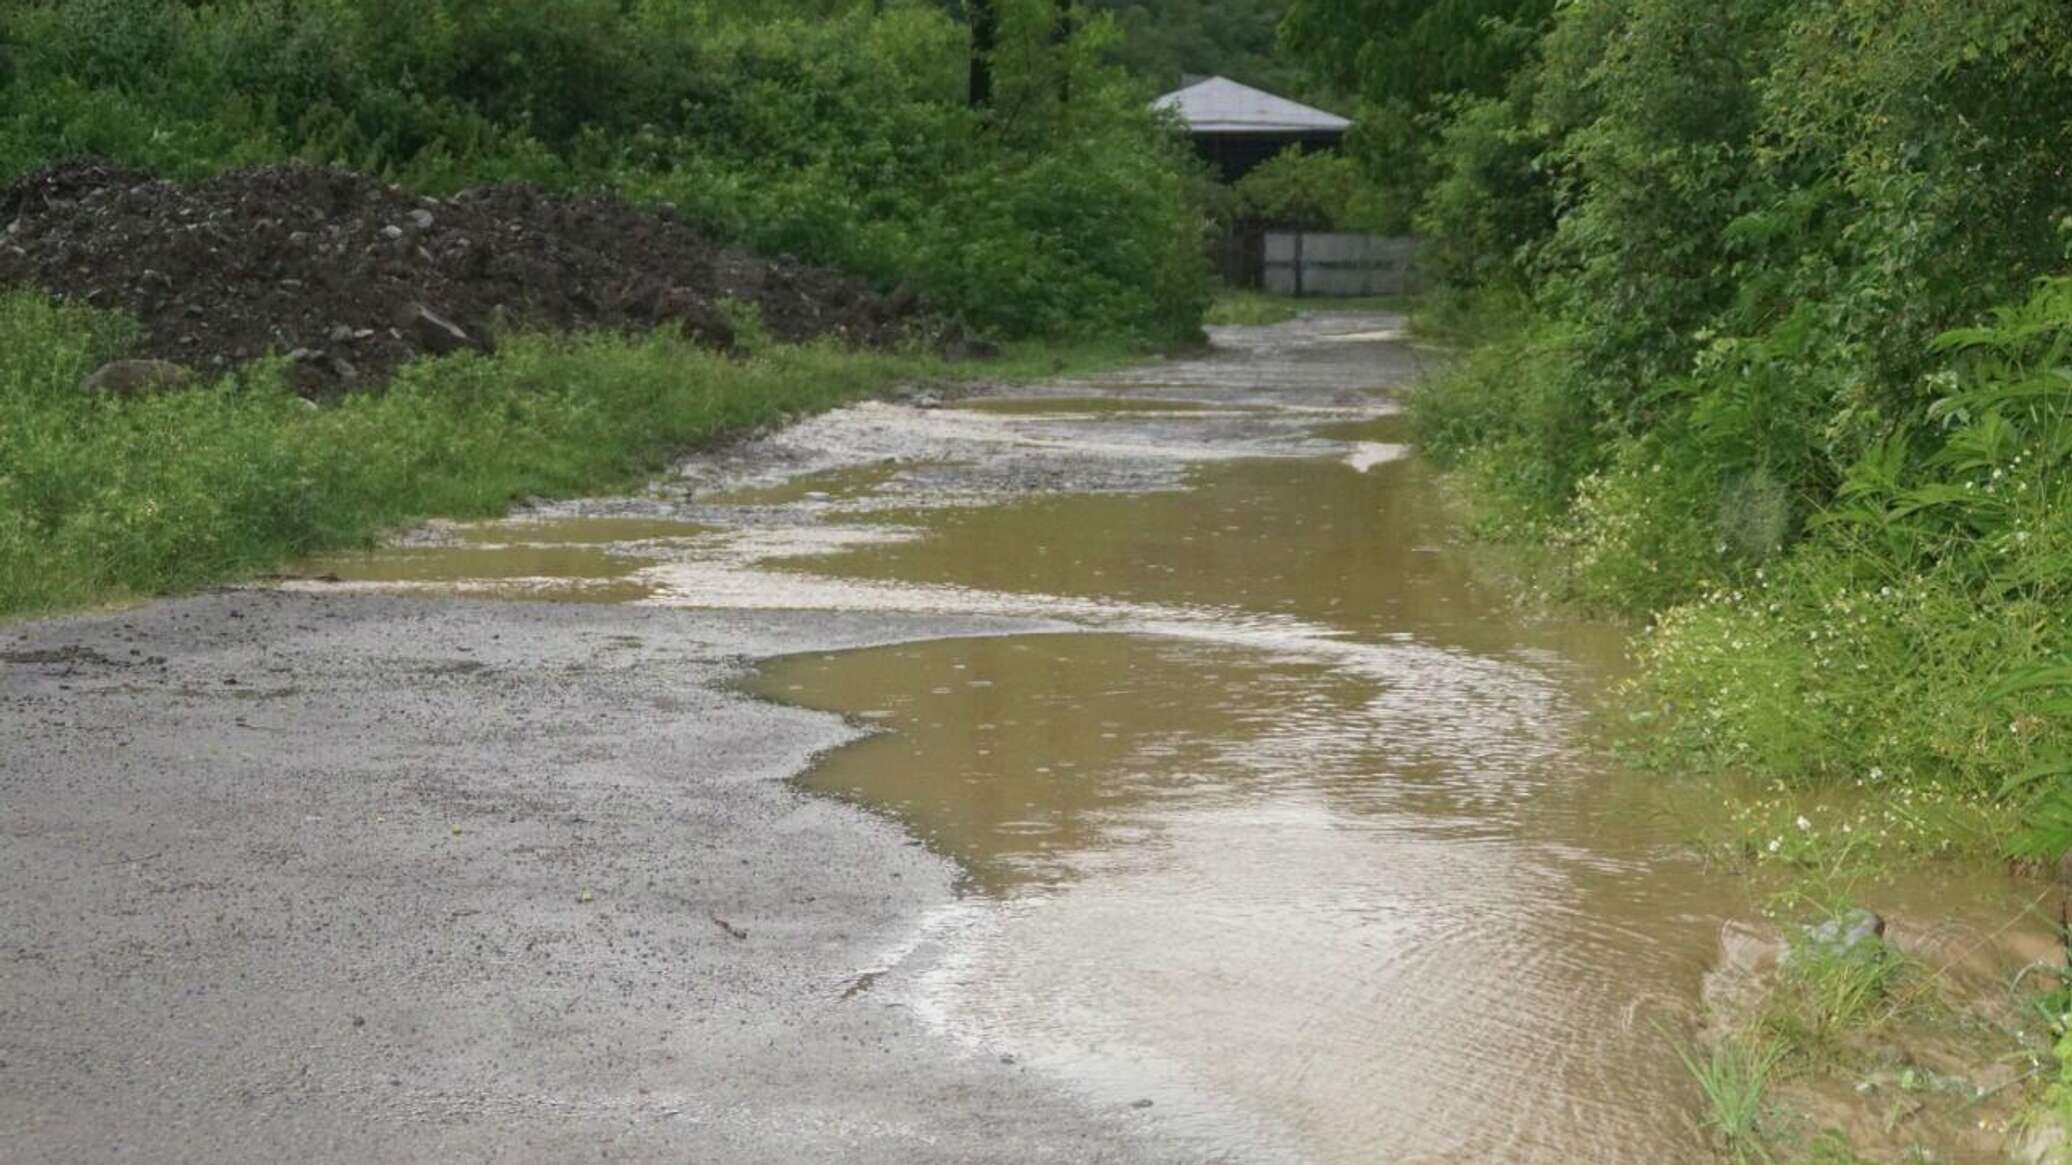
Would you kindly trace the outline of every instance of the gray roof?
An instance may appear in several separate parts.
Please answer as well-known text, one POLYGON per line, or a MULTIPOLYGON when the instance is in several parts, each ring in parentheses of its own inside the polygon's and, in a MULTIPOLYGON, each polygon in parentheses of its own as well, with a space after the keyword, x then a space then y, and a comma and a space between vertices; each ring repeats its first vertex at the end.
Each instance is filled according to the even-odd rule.
POLYGON ((1191 133, 1202 134, 1343 132, 1352 125, 1348 119, 1217 76, 1209 78, 1157 98, 1151 105, 1156 109, 1175 109, 1191 133))

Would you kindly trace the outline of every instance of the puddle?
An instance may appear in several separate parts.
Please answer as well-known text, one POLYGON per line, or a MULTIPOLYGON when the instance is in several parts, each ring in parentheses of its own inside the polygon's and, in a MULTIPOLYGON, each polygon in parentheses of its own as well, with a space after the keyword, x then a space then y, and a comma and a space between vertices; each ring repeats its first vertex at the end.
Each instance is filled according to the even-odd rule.
POLYGON ((778 506, 812 501, 851 500, 871 494, 895 477, 901 468, 893 463, 845 468, 805 474, 774 485, 733 489, 701 494, 695 499, 701 504, 723 506, 778 506))
POLYGON ((806 779, 809 787, 891 813, 970 871, 974 898, 939 920, 941 953, 912 988, 917 1009, 981 1049, 1053 1068, 1117 1106, 1151 1098, 1163 1122, 1236 1160, 1364 1161, 1665 1162, 1691 1153, 1687 1081, 1654 1024, 1682 1022, 1716 949, 1719 911, 1739 907, 1694 866, 1668 858, 1644 789, 1622 784, 1559 744, 1574 713, 1564 669, 1516 664, 1474 681, 1515 688, 1512 716, 1466 716, 1461 678, 1436 673, 1409 687, 1351 668, 1163 637, 1067 635, 956 641, 782 660, 764 670, 756 689, 772 698, 861 716, 886 731, 831 754, 806 779))
POLYGON ((1230 461, 1192 469, 1185 489, 1150 493, 1058 494, 997 506, 888 513, 882 520, 919 528, 923 536, 786 562, 793 571, 889 583, 945 585, 985 592, 1217 609, 1240 614, 1273 614, 1374 641, 1410 636, 1435 645, 1496 651, 1524 643, 1615 660, 1618 636, 1559 623, 1516 629, 1508 595, 1482 583, 1467 553, 1447 550, 1452 532, 1428 467, 1414 460, 1379 464, 1364 474, 1335 461, 1230 461))
POLYGON ((959 410, 1015 416, 1083 415, 1088 416, 1127 416, 1143 414, 1264 411, 1265 406, 1228 405, 1144 397, 1094 397, 1014 398, 980 398, 957 402, 947 406, 959 410))
POLYGON ((454 531, 462 542, 478 545, 549 544, 591 545, 687 539, 713 533, 717 528, 709 525, 663 518, 598 516, 583 515, 544 519, 518 519, 461 526, 454 531))
MULTIPOLYGON (((1677 852, 1646 788, 1602 770, 1572 743, 1583 697, 1621 665, 1620 631, 1582 622, 1524 622, 1456 547, 1428 469, 1413 461, 1377 462, 1367 473, 1327 460, 1237 460, 1194 467, 1179 491, 1045 496, 980 508, 887 514, 921 534, 785 564, 816 577, 1190 612, 1237 629, 1275 618, 1301 634, 1217 643, 1213 634, 1076 634, 951 641, 775 661, 754 683, 764 696, 851 715, 881 731, 827 757, 803 780, 813 789, 891 813, 969 872, 968 899, 935 921, 912 993, 915 1008, 977 1047, 1051 1067, 1111 1104, 1151 1100, 1162 1124, 1238 1161, 1662 1162, 1690 1156, 1693 1091, 1657 1025, 1688 1022, 1724 918, 1746 904, 1677 852)), ((1386 417, 1332 436, 1360 441, 1393 434, 1386 417)))
POLYGON ((334 554, 307 560, 292 568, 293 576, 334 580, 329 585, 363 586, 379 589, 430 590, 475 596, 536 601, 619 603, 640 601, 653 593, 654 587, 631 577, 650 563, 641 558, 611 554, 584 541, 604 541, 600 539, 572 539, 566 544, 474 544, 388 547, 366 552, 334 554))
POLYGON ((1408 417, 1401 414, 1390 414, 1358 421, 1322 425, 1313 430, 1315 437, 1358 444, 1377 444, 1404 445, 1410 442, 1412 427, 1408 417))

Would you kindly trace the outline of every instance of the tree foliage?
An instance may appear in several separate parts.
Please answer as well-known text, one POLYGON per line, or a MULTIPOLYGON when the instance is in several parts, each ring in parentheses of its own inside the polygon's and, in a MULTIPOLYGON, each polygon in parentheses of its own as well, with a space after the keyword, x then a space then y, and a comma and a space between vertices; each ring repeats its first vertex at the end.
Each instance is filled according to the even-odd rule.
POLYGON ((1521 70, 1554 7, 1554 0, 1292 0, 1279 32, 1282 45, 1324 83, 1362 102, 1346 147, 1377 192, 1376 228, 1390 232, 1408 230, 1417 204, 1436 180, 1433 150, 1456 103, 1502 98, 1521 80, 1521 70))
POLYGON ((1286 7, 1273 0, 1083 0, 1089 12, 1111 16, 1119 34, 1109 50, 1110 58, 1158 92, 1178 88, 1186 75, 1222 75, 1272 92, 1299 97, 1316 94, 1298 64, 1277 51, 1277 32, 1286 7))
MULTIPOLYGON (((2072 235, 2072 9, 2056 0, 1572 0, 1561 5, 1503 79, 1437 64, 1429 93, 1391 96, 1429 114, 1414 197, 1441 276, 1460 286, 1527 297, 1517 337, 1470 361, 1419 405, 1432 446, 1475 472, 1507 522, 1563 549, 1561 587, 1577 599, 1657 613, 1636 698, 1678 757, 1808 778, 1911 771, 1965 797, 2007 797, 2038 806, 2027 852, 2056 852, 2072 842, 2067 723, 2022 675, 2061 674, 2072 645, 2072 603, 2055 582, 2072 570, 2063 517, 2072 393, 2072 301, 2064 281, 2072 235)), ((1403 44, 1387 37, 1442 8, 1303 2, 1297 12, 1372 11, 1390 17, 1352 47, 1290 37, 1327 66, 1377 85, 1403 44)))

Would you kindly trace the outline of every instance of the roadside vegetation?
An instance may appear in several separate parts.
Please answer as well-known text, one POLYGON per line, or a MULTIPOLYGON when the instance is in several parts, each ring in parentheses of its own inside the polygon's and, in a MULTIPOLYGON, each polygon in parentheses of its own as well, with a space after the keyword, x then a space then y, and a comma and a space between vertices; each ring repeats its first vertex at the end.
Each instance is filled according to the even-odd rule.
POLYGON ((1285 322, 1306 314, 1386 312, 1406 315, 1420 309, 1420 301, 1411 296, 1395 295, 1331 298, 1297 297, 1220 286, 1204 316, 1204 323, 1211 325, 1236 325, 1259 326, 1285 322))
MULTIPOLYGON (((268 320, 209 320, 181 278, 235 287, 247 275, 212 269, 201 245, 174 272, 129 270, 86 235, 72 264, 22 268, 65 275, 66 301, 32 285, 0 289, 0 617, 168 592, 265 571, 313 550, 357 544, 421 517, 497 514, 517 499, 624 487, 686 449, 918 379, 1045 374, 1193 341, 1207 303, 1207 181, 1180 138, 1143 106, 1144 82, 1102 62, 1119 54, 1112 19, 1063 22, 1049 0, 992 3, 989 100, 972 100, 973 27, 944 6, 912 0, 867 4, 577 0, 482 4, 460 0, 35 0, 0 7, 0 210, 9 183, 81 157, 187 182, 254 165, 301 162, 373 175, 398 187, 397 202, 517 182, 559 195, 614 194, 676 223, 781 261, 751 268, 720 257, 715 285, 690 290, 729 315, 722 328, 698 313, 657 330, 543 331, 521 311, 493 337, 468 320, 470 350, 394 364, 358 358, 344 386, 312 391, 310 369, 348 367, 339 350, 198 361, 177 388, 131 395, 83 393, 81 381, 106 360, 136 354, 180 359, 180 303, 208 329, 267 334, 268 320), (923 305, 909 341, 779 346, 727 298, 739 281, 790 288, 827 282, 792 260, 862 277, 886 303, 923 305), (951 366, 935 353, 945 326, 968 350, 1004 346, 1004 358, 951 366), (107 304, 152 294, 152 333, 107 304), (122 284, 75 288, 90 261, 122 284)), ((311 224, 304 235, 337 251, 339 279, 362 279, 370 262, 457 278, 438 242, 374 230, 362 262, 355 225, 311 224)), ((588 202, 490 198, 559 218, 515 225, 514 248, 562 247, 588 202)), ((639 315, 625 288, 577 288, 572 317, 639 315)), ((97 204, 120 216, 148 198, 115 186, 97 204)), ((379 345, 386 332, 353 319, 324 326, 379 345)), ((14 188, 27 198, 69 196, 62 181, 14 188)), ((437 212, 442 232, 466 217, 450 203, 437 212)))
POLYGON ((1050 0, 997 0, 992 101, 976 108, 966 98, 971 31, 939 5, 910 0, 871 4, 576 0, 479 3, 466 0, 33 0, 0 8, 0 44, 11 46, 12 72, 0 110, 0 183, 59 159, 91 154, 172 178, 194 178, 245 164, 298 160, 358 170, 430 195, 511 180, 554 190, 607 189, 642 202, 669 202, 684 220, 720 239, 865 276, 887 290, 902 282, 976 329, 1002 337, 1132 336, 1156 344, 1191 337, 1206 301, 1202 192, 1184 144, 1143 107, 1136 82, 1100 62, 1113 22, 1086 19, 1061 36, 1050 0))
MULTIPOLYGON (((1703 778, 1733 792, 1715 852, 1769 876, 1847 883, 1860 894, 1897 869, 1952 857, 2051 866, 2072 846, 2072 192, 2072 10, 2054 0, 1732 0, 1483 0, 1423 7, 1372 0, 1294 0, 1283 37, 1368 102, 1364 162, 1382 183, 1382 212, 1427 236, 1438 329, 1475 347, 1413 402, 1422 445, 1456 473, 1480 534, 1515 546, 1548 597, 1641 620, 1637 675, 1619 694, 1635 758, 1679 779, 1703 778)), ((1801 1018, 1779 1063, 1737 1044, 1692 1054, 1735 1154, 1853 1161, 1843 1148, 1806 1139, 1748 1147, 1746 1082, 1816 1067, 1802 1051, 1837 1027, 1876 1028, 1896 1021, 1882 1009, 1828 1008, 1780 982, 1776 1003, 1801 1018)), ((1886 992, 1889 983, 1821 973, 1822 990, 1886 992)), ((2062 1007, 2029 1015, 2028 1031, 2066 1032, 2062 1007)))
POLYGON ((465 353, 410 363, 383 392, 355 394, 319 408, 288 389, 283 360, 261 361, 210 383, 128 400, 82 394, 78 381, 126 343, 133 327, 117 315, 52 304, 39 294, 15 292, 0 298, 0 546, 0 617, 180 590, 266 570, 319 549, 364 544, 394 526, 432 515, 460 517, 500 515, 519 499, 631 485, 685 448, 803 412, 829 407, 937 368, 930 361, 815 347, 776 348, 742 359, 718 355, 672 334, 509 337, 493 356, 465 353))

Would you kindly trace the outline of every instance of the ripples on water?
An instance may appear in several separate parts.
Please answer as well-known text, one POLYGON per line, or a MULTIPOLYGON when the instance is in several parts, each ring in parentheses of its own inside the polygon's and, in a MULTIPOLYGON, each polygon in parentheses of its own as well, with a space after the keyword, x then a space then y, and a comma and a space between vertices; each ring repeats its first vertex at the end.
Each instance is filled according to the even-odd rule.
MULTIPOLYGON (((945 449, 1054 448, 1099 457, 1200 461, 1179 490, 1050 495, 1006 504, 895 507, 902 469, 873 463, 705 497, 718 530, 671 520, 614 517, 482 524, 451 541, 311 564, 359 585, 712 607, 932 612, 1050 617, 1096 632, 943 642, 777 661, 756 682, 770 696, 845 713, 886 730, 832 754, 806 779, 814 787, 895 814, 968 871, 968 893, 886 956, 907 970, 880 987, 979 1048, 1057 1069, 1109 1103, 1153 1100, 1160 1128, 1198 1138, 1206 1161, 1656 1163, 1691 1159, 1690 1086, 1655 1024, 1686 1009, 1715 947, 1723 889, 1667 853, 1645 798, 1575 746, 1581 693, 1617 663, 1617 633, 1582 623, 1525 623, 1451 551, 1434 486, 1416 461, 1390 460, 1400 426, 1388 418, 1313 430, 1332 441, 1316 459, 1242 459, 1216 426, 1253 425, 1262 367, 1318 400, 1395 348, 1342 343, 1219 372, 1226 384, 1191 385, 1172 367, 1141 387, 1167 399, 1198 392, 1217 408, 1086 408, 1084 401, 925 414, 925 436, 945 449), (1099 433, 1062 430, 1080 412, 1099 433)), ((916 418, 882 408, 849 422, 874 440, 916 418)))
POLYGON ((1437 551, 1429 488, 1413 466, 1242 464, 1204 471, 1192 494, 1063 498, 924 518, 924 537, 799 566, 876 582, 1120 598, 1160 634, 1097 634, 955 641, 781 661, 763 675, 761 690, 795 702, 873 716, 887 731, 833 754, 808 780, 814 787, 892 811, 971 871, 974 897, 940 917, 916 1003, 945 1027, 984 1047, 1055 1065, 1114 1103, 1154 1099, 1162 1120, 1236 1160, 1572 1162, 1675 1162, 1692 1153, 1687 1081, 1654 1023, 1679 1016, 1713 952, 1716 905, 1696 869, 1663 861, 1645 805, 1573 746, 1578 688, 1614 653, 1610 631, 1584 626, 1522 626, 1449 552, 1437 551), (1361 520, 1382 531, 1372 543, 1350 544, 1361 520))

